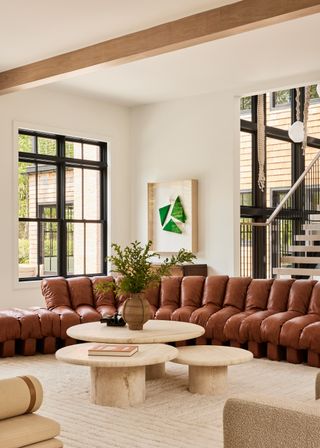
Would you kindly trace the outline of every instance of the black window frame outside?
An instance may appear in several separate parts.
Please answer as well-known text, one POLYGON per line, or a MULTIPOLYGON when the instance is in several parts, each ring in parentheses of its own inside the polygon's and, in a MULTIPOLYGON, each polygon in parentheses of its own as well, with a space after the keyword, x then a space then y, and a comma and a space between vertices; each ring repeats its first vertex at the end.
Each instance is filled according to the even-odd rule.
MULTIPOLYGON (((23 217, 18 216, 19 223, 24 222, 37 222, 38 241, 37 254, 38 259, 37 268, 37 276, 29 277, 18 277, 19 282, 32 281, 37 281, 55 276, 56 275, 40 275, 40 258, 41 252, 39 242, 41 222, 57 222, 58 232, 57 276, 61 276, 67 278, 75 277, 82 275, 94 276, 107 274, 108 238, 108 164, 107 143, 91 139, 78 138, 67 135, 48 133, 25 129, 18 129, 18 135, 28 135, 36 138, 40 137, 54 139, 57 141, 57 154, 53 156, 35 153, 24 152, 18 151, 18 162, 26 162, 39 164, 44 163, 56 166, 57 180, 57 188, 56 192, 57 208, 57 215, 55 219, 48 219, 37 216, 35 218, 23 217), (68 203, 65 197, 65 173, 67 168, 93 169, 100 171, 100 219, 68 219, 65 215, 65 208, 68 203), (67 223, 83 223, 85 228, 85 224, 101 224, 102 231, 101 240, 101 262, 102 272, 75 274, 67 274, 67 223), (65 157, 65 141, 70 142, 100 146, 100 161, 65 157)), ((84 253, 84 272, 86 267, 85 258, 85 250, 84 253)))

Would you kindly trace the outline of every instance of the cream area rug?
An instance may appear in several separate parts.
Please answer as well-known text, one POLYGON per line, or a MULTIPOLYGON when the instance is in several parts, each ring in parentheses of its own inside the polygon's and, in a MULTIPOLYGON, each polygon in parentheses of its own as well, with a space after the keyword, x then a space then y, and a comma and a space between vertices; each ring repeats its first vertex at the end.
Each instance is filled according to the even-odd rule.
POLYGON ((45 416, 53 418, 61 424, 61 438, 66 448, 219 448, 223 448, 222 414, 225 399, 238 394, 281 396, 306 402, 314 400, 314 381, 318 369, 303 365, 295 365, 284 362, 274 362, 262 359, 229 368, 228 378, 229 386, 226 393, 215 396, 203 396, 187 392, 187 367, 171 363, 167 363, 167 373, 164 379, 147 381, 147 395, 145 403, 134 408, 122 409, 98 406, 90 403, 89 396, 89 387, 90 377, 89 368, 58 362, 53 355, 36 355, 38 356, 8 358, 0 360, 0 378, 30 374, 37 376, 43 384, 44 392, 44 403, 38 412, 45 416))

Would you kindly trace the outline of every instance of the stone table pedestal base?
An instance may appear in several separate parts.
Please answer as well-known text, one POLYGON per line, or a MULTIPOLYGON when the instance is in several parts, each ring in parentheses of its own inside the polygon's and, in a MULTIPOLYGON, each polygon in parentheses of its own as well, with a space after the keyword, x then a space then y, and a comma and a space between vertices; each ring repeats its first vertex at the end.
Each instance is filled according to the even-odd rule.
POLYGON ((146 366, 146 380, 158 379, 163 377, 165 374, 165 363, 161 363, 157 364, 146 366))
POLYGON ((211 395, 225 391, 227 386, 227 367, 225 366, 214 367, 210 366, 193 366, 189 365, 189 391, 192 393, 197 393, 202 394, 211 395))
POLYGON ((111 368, 97 367, 91 367, 91 401, 96 404, 100 405, 124 408, 144 402, 145 398, 145 366, 139 366, 137 367, 116 367, 111 368))

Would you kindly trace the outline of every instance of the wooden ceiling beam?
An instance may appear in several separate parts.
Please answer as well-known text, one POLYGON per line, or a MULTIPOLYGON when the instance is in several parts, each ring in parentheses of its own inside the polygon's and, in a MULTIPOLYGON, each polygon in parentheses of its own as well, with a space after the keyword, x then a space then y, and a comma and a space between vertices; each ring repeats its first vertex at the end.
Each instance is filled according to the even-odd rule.
POLYGON ((320 0, 244 0, 203 12, 126 35, 105 41, 100 43, 15 68, 0 73, 0 94, 16 91, 25 88, 38 86, 96 69, 100 66, 121 64, 161 54, 248 31, 269 25, 274 24, 320 12, 320 0))

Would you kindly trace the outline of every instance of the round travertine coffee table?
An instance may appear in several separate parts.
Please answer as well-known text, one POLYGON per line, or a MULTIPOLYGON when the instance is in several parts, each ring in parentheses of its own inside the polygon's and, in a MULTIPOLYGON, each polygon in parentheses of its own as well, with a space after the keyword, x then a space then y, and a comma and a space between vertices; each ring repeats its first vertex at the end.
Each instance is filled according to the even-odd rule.
POLYGON ((181 364, 185 364, 189 366, 189 392, 196 393, 210 395, 224 391, 227 385, 227 372, 228 366, 247 362, 253 360, 253 354, 247 350, 231 347, 198 345, 200 346, 189 346, 178 348, 179 353, 177 357, 171 361, 181 364))
POLYGON ((145 399, 145 366, 152 365, 161 362, 169 361, 176 357, 178 353, 177 349, 165 344, 143 344, 139 345, 138 351, 129 357, 109 356, 96 356, 88 355, 88 349, 95 345, 91 343, 83 343, 62 348, 56 352, 56 358, 61 361, 73 364, 89 366, 91 371, 91 401, 96 404, 107 406, 120 407, 122 408, 142 403, 145 399))
MULTIPOLYGON (((196 338, 204 334, 205 330, 202 326, 190 323, 177 321, 155 320, 150 320, 143 325, 143 330, 129 330, 128 326, 122 327, 116 327, 108 326, 99 322, 80 324, 70 327, 67 331, 68 336, 78 340, 94 342, 130 344, 147 344, 162 343, 180 341, 196 338)), ((165 372, 165 364, 159 361, 159 364, 148 366, 146 370, 146 379, 154 379, 162 377, 165 372)))

